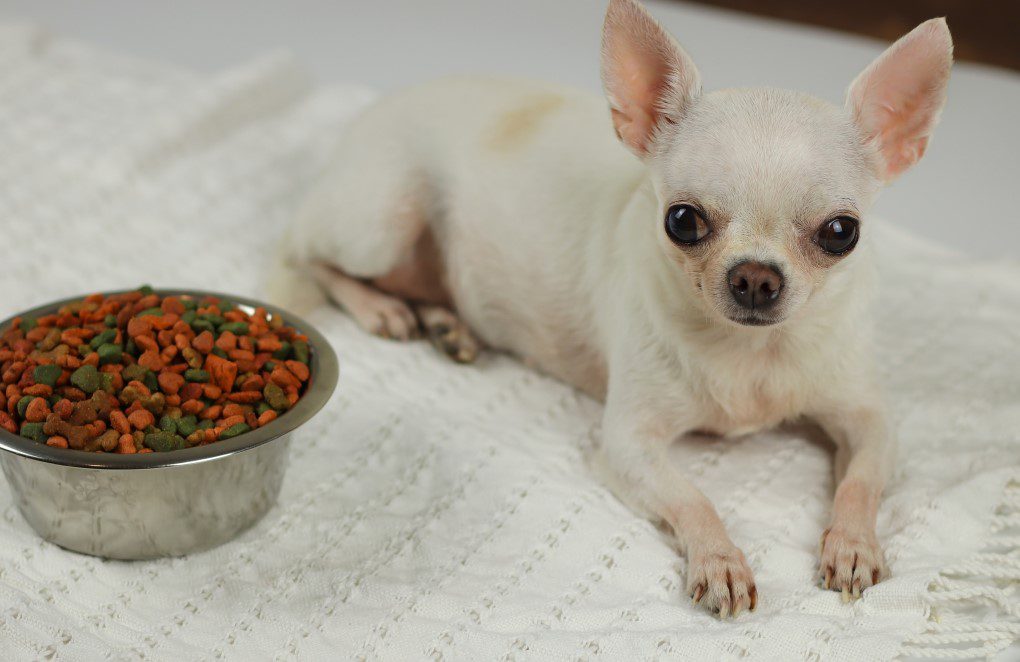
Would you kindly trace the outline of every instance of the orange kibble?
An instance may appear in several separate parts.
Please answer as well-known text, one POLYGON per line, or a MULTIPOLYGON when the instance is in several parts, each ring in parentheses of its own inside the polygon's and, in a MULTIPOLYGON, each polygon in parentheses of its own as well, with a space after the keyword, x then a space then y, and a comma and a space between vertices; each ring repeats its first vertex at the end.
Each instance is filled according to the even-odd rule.
POLYGON ((258 418, 258 425, 263 426, 276 419, 278 415, 276 411, 271 409, 264 412, 258 418))
POLYGON ((45 384, 34 384, 34 385, 27 387, 23 390, 23 394, 26 395, 41 397, 46 398, 52 395, 52 387, 45 384))
POLYGON ((170 407, 179 407, 182 401, 180 395, 168 395, 165 399, 166 405, 170 407))
POLYGON ((57 402, 53 407, 53 413, 57 414, 62 419, 67 420, 73 413, 74 406, 72 402, 65 398, 57 402))
POLYGON ((193 398, 182 403, 180 407, 183 413, 187 415, 196 415, 203 411, 205 405, 199 400, 193 398))
POLYGON ((31 401, 25 410, 24 417, 26 421, 35 423, 45 421, 51 412, 47 402, 44 397, 37 397, 31 401))
POLYGON ((150 335, 152 331, 152 327, 150 321, 153 318, 150 316, 140 318, 136 317, 131 318, 127 325, 127 332, 128 336, 134 339, 136 344, 138 344, 138 338, 150 335))
POLYGON ((143 448, 139 450, 138 449, 138 454, 152 453, 153 451, 152 449, 148 448, 143 448))
POLYGON ((216 341, 215 345, 226 352, 236 349, 237 345, 237 336, 230 331, 224 331, 216 341))
POLYGON ((246 410, 242 405, 234 403, 230 403, 223 406, 222 416, 226 417, 230 417, 244 414, 246 410))
POLYGON ((111 426, 123 435, 129 435, 131 432, 131 424, 123 412, 115 410, 111 412, 109 417, 111 426))
POLYGON ((209 354, 212 350, 214 346, 214 335, 209 331, 204 331, 197 335, 191 342, 191 346, 196 350, 204 354, 209 354))
POLYGON ((118 446, 116 450, 117 453, 126 454, 133 454, 137 452, 133 436, 130 434, 122 434, 118 442, 118 446))
POLYGON ((158 373, 163 370, 165 363, 160 353, 156 350, 147 350, 140 355, 137 362, 143 367, 158 373))
POLYGON ((236 364, 213 354, 209 354, 206 358, 205 364, 205 368, 209 373, 214 383, 220 388, 222 392, 230 392, 232 389, 237 376, 238 368, 236 364))
POLYGON ((158 382, 161 389, 166 395, 174 395, 178 393, 185 384, 185 379, 182 375, 168 371, 162 371, 158 377, 158 382))
POLYGON ((218 405, 214 405, 207 408, 200 414, 200 418, 204 420, 215 420, 219 418, 222 412, 222 406, 218 405))
POLYGON ((66 449, 68 447, 68 443, 67 439, 61 436, 52 436, 47 439, 46 444, 48 446, 66 449))
POLYGON ((250 404, 261 401, 263 399, 263 395, 261 391, 238 391, 227 396, 227 400, 233 403, 246 404, 250 404))
POLYGON ((309 369, 305 364, 295 360, 287 360, 285 363, 286 368, 296 377, 302 382, 308 381, 310 374, 309 369))
POLYGON ((155 419, 152 413, 145 409, 141 408, 134 411, 127 417, 132 426, 136 429, 142 430, 155 423, 155 419))
POLYGON ((159 351, 159 346, 156 340, 150 336, 140 336, 135 339, 135 344, 144 351, 159 351))
POLYGON ((217 427, 221 427, 225 429, 239 423, 244 423, 246 420, 244 414, 237 415, 224 418, 217 421, 217 427))
POLYGON ((264 352, 274 352, 282 348, 282 343, 276 336, 272 335, 262 337, 258 340, 257 345, 258 350, 264 352))

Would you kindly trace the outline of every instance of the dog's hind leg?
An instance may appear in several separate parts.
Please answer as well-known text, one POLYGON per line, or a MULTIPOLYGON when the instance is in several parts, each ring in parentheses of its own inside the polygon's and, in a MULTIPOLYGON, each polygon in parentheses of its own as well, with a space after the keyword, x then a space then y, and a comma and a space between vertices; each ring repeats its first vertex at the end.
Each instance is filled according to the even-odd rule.
POLYGON ((419 336, 418 319, 409 305, 401 299, 387 294, 369 285, 347 275, 338 269, 319 262, 312 267, 315 280, 330 299, 348 312, 363 329, 378 336, 399 340, 408 340, 419 336))

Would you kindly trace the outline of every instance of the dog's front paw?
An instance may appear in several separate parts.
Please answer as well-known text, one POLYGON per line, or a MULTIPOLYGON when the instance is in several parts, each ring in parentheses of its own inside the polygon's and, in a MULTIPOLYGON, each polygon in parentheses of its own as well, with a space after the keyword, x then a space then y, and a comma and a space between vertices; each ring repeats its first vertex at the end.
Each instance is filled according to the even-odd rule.
POLYGON ((888 575, 882 550, 873 531, 867 530, 857 531, 836 525, 823 532, 820 547, 820 560, 819 575, 824 588, 841 592, 844 602, 859 598, 863 590, 875 584, 881 579, 888 575))
POLYGON ((700 603, 723 618, 731 615, 735 616, 745 609, 755 610, 757 603, 757 593, 752 572, 742 552, 733 545, 722 548, 699 548, 693 545, 688 551, 687 591, 695 603, 700 603))

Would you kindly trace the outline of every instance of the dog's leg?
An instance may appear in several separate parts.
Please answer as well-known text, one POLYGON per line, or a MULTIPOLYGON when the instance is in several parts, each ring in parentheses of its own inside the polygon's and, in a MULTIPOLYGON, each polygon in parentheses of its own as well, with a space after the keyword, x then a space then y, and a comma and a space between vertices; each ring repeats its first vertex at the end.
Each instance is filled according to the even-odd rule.
POLYGON ((476 359, 481 345, 469 329, 455 314, 445 307, 428 304, 417 304, 415 309, 427 336, 438 350, 455 361, 461 363, 471 363, 476 359))
POLYGON ((862 591, 888 575, 883 553, 875 534, 875 526, 880 496, 893 466, 895 447, 882 413, 877 409, 863 408, 816 416, 818 421, 837 445, 835 472, 837 484, 830 524, 823 534, 820 545, 820 578, 825 588, 842 592, 844 601, 859 597, 862 591))
MULTIPOLYGON (((638 396, 638 391, 611 384, 603 428, 603 442, 596 459, 609 483, 623 500, 645 512, 668 523, 674 531, 678 545, 687 557, 687 594, 722 617, 739 614, 743 609, 754 609, 757 603, 757 592, 752 573, 743 554, 731 541, 721 520, 707 497, 670 465, 667 449, 677 437, 674 413, 653 404, 668 399, 651 395, 647 397, 638 396)), ((667 406, 677 406, 676 402, 665 402, 667 406)))
POLYGON ((365 330, 379 336, 400 340, 408 340, 418 336, 418 321, 413 311, 403 300, 389 295, 322 263, 313 265, 313 273, 319 285, 333 301, 348 311, 358 324, 365 330))

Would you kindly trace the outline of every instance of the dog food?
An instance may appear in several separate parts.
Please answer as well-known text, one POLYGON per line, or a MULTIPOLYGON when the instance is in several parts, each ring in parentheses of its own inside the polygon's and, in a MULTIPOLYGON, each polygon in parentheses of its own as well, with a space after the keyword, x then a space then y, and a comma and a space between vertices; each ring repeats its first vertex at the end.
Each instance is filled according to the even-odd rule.
POLYGON ((229 439, 270 423, 297 403, 310 379, 308 338, 259 307, 249 314, 229 302, 212 297, 159 296, 146 286, 135 292, 106 296, 95 294, 37 319, 19 317, 0 334, 0 428, 50 446, 95 452, 138 453, 170 451, 229 439))

